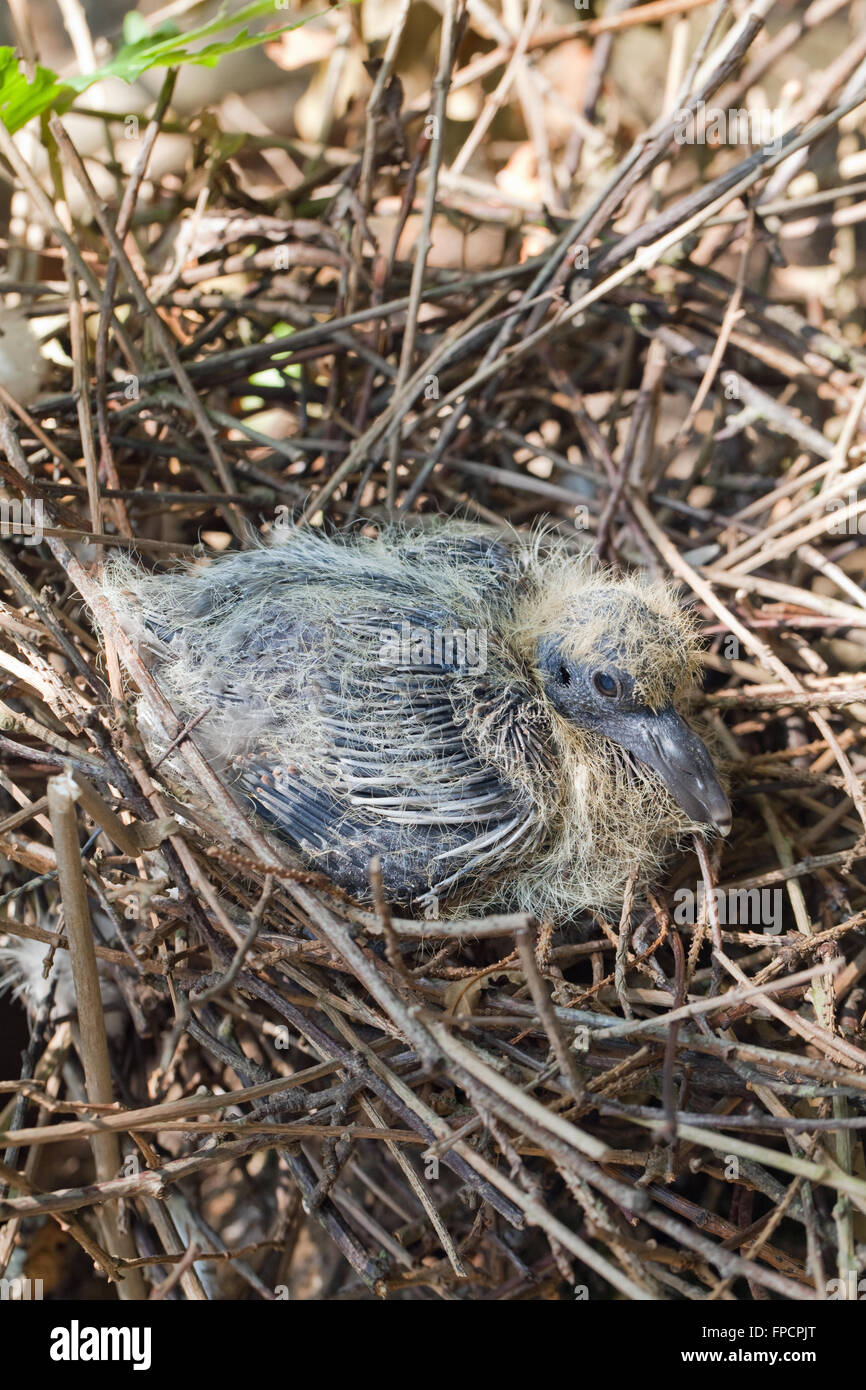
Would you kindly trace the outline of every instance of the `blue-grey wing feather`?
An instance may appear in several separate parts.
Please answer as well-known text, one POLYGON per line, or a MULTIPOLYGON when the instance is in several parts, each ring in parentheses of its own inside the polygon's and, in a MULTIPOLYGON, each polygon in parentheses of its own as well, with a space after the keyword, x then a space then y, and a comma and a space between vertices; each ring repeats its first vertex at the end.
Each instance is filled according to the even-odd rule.
MULTIPOLYGON (((428 595, 425 600, 408 582, 379 574, 356 575, 356 609, 336 622, 299 621, 295 608, 280 601, 279 588, 308 579, 287 565, 275 590, 266 596, 251 627, 236 638, 228 680, 206 694, 217 721, 237 717, 252 732, 226 760, 224 770, 249 806, 316 866, 358 898, 368 895, 370 856, 380 856, 386 890, 398 902, 446 891, 495 862, 501 853, 531 846, 539 832, 530 795, 505 775, 509 750, 525 765, 543 767, 547 751, 523 692, 500 689, 466 669, 466 651, 433 651, 422 662, 400 659, 355 682, 352 661, 359 644, 380 642, 383 629, 457 631, 459 617, 428 595), (257 691, 280 692, 282 682, 288 708, 293 698, 313 703, 324 742, 315 767, 275 762, 273 738, 256 738, 256 719, 268 720, 270 708, 257 691), (465 716, 452 700, 454 672, 473 678, 472 705, 495 730, 499 755, 495 765, 472 740, 465 716), (310 684, 300 693, 294 675, 301 652, 310 684), (316 652, 328 653, 328 659, 315 664, 316 652)), ((472 535, 417 544, 446 546, 449 562, 470 565, 478 583, 494 588, 510 581, 512 563, 506 546, 472 535)), ((200 595, 197 619, 209 624, 213 607, 214 641, 219 640, 221 615, 244 595, 239 584, 235 599, 228 587, 200 595)), ((222 750, 207 747, 207 718, 196 735, 216 760, 222 750)), ((156 634, 169 652, 177 635, 163 630, 156 634)), ((207 660, 207 641, 199 641, 202 662, 207 660)))

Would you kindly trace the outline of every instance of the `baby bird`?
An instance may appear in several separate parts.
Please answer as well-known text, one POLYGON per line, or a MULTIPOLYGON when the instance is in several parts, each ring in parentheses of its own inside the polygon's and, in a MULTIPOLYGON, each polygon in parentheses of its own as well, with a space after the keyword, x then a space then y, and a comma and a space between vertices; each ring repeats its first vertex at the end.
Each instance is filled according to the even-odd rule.
MULTIPOLYGON (((254 814, 357 900, 370 898, 370 859, 377 854, 389 900, 448 916, 506 906, 557 919, 616 902, 634 865, 648 876, 678 835, 701 828, 729 831, 731 811, 706 746, 676 709, 701 667, 695 621, 663 583, 614 575, 545 536, 501 535, 449 521, 427 532, 393 527, 372 538, 358 533, 330 538, 313 528, 279 528, 274 544, 224 556, 186 572, 150 577, 122 558, 107 569, 105 593, 182 720, 202 717, 191 737, 254 814)), ((138 721, 154 758, 170 741, 143 700, 138 721)), ((175 752, 164 765, 185 777, 175 752)))

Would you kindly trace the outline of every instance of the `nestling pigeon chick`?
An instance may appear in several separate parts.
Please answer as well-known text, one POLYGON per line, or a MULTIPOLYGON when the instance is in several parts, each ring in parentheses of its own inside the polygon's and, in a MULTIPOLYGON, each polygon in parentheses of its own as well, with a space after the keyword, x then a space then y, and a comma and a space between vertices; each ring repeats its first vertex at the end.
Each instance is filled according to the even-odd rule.
MULTIPOLYGON (((452 915, 504 905, 559 919, 616 901, 634 864, 649 875, 677 835, 700 828, 730 829, 730 808, 706 747, 674 707, 695 679, 701 662, 694 621, 664 584, 613 575, 544 536, 507 538, 449 521, 426 533, 393 527, 373 539, 360 534, 331 538, 314 529, 281 529, 278 544, 226 555, 188 572, 150 577, 124 559, 108 568, 105 592, 182 720, 207 712, 191 736, 250 809, 355 898, 369 898, 369 859, 378 854, 389 899, 452 915)), ((140 701, 139 723, 154 757, 169 744, 156 716, 140 701)))

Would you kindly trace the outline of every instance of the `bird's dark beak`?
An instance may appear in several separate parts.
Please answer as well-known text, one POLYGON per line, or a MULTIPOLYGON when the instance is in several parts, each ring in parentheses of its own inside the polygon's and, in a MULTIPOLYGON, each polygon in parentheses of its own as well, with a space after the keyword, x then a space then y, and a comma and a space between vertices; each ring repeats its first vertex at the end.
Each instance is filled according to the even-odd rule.
POLYGON ((671 706, 657 713, 643 712, 631 714, 616 731, 616 740, 642 762, 656 772, 681 809, 695 822, 711 824, 723 835, 727 835, 731 827, 731 808, 727 797, 718 779, 709 751, 702 741, 671 706))

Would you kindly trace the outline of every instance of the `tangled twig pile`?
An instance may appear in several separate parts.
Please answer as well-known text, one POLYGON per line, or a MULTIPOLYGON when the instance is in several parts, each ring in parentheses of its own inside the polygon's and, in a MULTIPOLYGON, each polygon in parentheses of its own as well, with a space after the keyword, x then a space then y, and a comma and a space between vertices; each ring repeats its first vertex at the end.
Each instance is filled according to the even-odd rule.
MULTIPOLYGON (((36 321, 56 319, 51 387, 28 408, 0 388, 0 472, 25 534, 1 539, 0 928, 10 943, 46 943, 77 987, 80 1025, 41 982, 42 947, 14 952, 30 982, 30 1042, 20 1074, 4 1082, 0 1264, 64 1288, 96 1267, 130 1296, 592 1298, 854 1297, 866 1255, 866 617, 858 489, 865 478, 862 320, 850 293, 860 271, 857 115, 865 99, 866 37, 856 31, 853 5, 788 6, 757 0, 737 17, 678 0, 553 28, 532 4, 513 33, 488 7, 446 0, 431 91, 410 107, 394 74, 409 6, 375 69, 365 108, 350 108, 341 143, 318 148, 268 133, 225 139, 215 123, 195 131, 197 166, 186 181, 149 172, 173 116, 171 72, 115 196, 106 200, 62 119, 52 118, 50 175, 0 125, 0 156, 45 237, 40 272, 7 280, 36 321), (579 940, 568 922, 535 922, 520 915, 439 924, 361 908, 279 852, 234 804, 199 752, 193 729, 164 705, 166 730, 220 816, 183 805, 149 762, 128 716, 127 668, 161 699, 98 590, 105 546, 124 546, 155 566, 241 545, 279 524, 376 525, 394 515, 454 512, 498 526, 546 518, 606 559, 674 576, 705 625, 708 671, 703 707, 730 759, 736 810, 730 842, 680 855, 663 883, 630 885, 620 911, 579 940), (611 62, 636 20, 665 21, 670 37, 666 113, 632 139, 611 62), (759 146, 690 144, 681 136, 685 112, 732 111, 762 83, 786 86, 780 137, 759 146), (538 181, 524 195, 467 170, 515 87, 538 181), (551 122, 550 57, 578 45, 586 60, 585 98, 563 131, 551 122), (482 271, 443 267, 436 247, 497 231, 503 264, 482 271), (489 78, 495 82, 464 139, 455 138, 448 96, 489 78), (301 172, 291 192, 266 182, 261 155, 277 151, 301 172), (825 22, 836 49, 820 70, 799 58, 825 22), (65 1259, 38 1263, 56 1222, 65 1259)), ((125 114, 92 111, 110 134, 125 114)))

